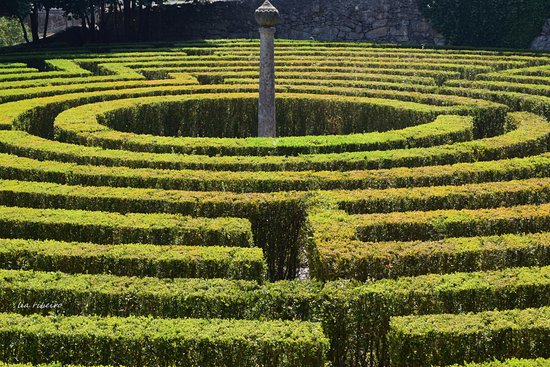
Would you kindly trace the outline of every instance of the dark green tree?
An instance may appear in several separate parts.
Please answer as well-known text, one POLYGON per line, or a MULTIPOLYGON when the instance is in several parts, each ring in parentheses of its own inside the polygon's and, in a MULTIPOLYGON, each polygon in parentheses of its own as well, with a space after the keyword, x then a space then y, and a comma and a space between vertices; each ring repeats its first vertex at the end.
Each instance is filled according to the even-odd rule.
POLYGON ((99 35, 103 41, 108 38, 127 41, 137 41, 147 39, 151 13, 154 7, 163 5, 163 0, 0 0, 0 16, 12 17, 18 19, 22 27, 26 40, 29 40, 24 21, 29 16, 33 44, 41 40, 38 20, 40 11, 45 11, 45 24, 42 34, 42 38, 47 37, 50 9, 57 8, 64 10, 65 14, 81 21, 83 38, 97 42, 99 35), (108 17, 115 24, 109 29, 119 34, 109 35, 101 27, 108 17))
POLYGON ((0 16, 17 19, 21 25, 23 34, 26 41, 30 42, 24 20, 31 12, 32 5, 30 0, 2 0, 0 3, 0 16))
POLYGON ((544 23, 550 16, 550 0, 418 0, 419 8, 431 21, 435 29, 445 36, 449 44, 463 46, 486 47, 528 48, 531 42, 540 32, 544 23))

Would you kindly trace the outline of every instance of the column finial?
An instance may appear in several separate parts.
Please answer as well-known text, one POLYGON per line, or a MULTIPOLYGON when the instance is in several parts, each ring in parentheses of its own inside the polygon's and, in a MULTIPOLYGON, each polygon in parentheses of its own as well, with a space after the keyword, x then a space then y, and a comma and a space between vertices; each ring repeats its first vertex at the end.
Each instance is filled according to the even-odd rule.
POLYGON ((255 19, 259 26, 264 27, 271 27, 275 26, 279 23, 280 17, 279 11, 273 6, 269 0, 265 0, 263 4, 255 11, 255 19))

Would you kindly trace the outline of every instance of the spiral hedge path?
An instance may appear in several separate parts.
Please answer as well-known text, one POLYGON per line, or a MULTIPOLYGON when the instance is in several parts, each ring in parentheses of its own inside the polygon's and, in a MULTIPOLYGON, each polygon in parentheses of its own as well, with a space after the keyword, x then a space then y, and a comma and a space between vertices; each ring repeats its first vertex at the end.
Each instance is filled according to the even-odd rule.
POLYGON ((122 45, 111 48, 66 49, 2 52, 0 58, 0 359, 3 363, 146 366, 443 366, 470 362, 472 366, 550 366, 550 330, 550 55, 491 51, 412 49, 364 44, 277 41, 278 139, 256 138, 258 43, 250 40, 218 40, 166 45, 122 45))

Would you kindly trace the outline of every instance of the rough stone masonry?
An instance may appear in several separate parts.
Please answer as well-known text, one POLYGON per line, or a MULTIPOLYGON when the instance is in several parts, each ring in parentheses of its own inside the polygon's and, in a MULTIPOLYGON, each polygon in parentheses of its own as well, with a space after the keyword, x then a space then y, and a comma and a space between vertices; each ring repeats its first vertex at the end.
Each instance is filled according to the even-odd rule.
POLYGON ((548 19, 543 28, 541 35, 534 40, 532 44, 532 48, 536 50, 549 50, 550 52, 550 19, 548 19))
MULTIPOLYGON (((416 5, 416 0, 365 0, 361 1, 349 0, 272 0, 281 13, 281 21, 277 29, 277 38, 302 39, 311 39, 333 41, 348 41, 407 42, 419 44, 444 44, 444 39, 431 26, 427 19, 423 17, 416 5)), ((170 33, 187 39, 226 38, 257 38, 257 27, 253 17, 254 10, 261 4, 261 0, 240 0, 238 1, 219 1, 199 6, 183 5, 176 11, 171 12, 167 16, 175 18, 158 20, 159 27, 152 27, 160 30, 164 36, 170 37, 170 33)))
MULTIPOLYGON (((277 38, 310 39, 334 41, 371 41, 385 43, 406 43, 434 45, 444 45, 445 39, 433 29, 428 19, 423 16, 418 8, 416 0, 272 0, 273 5, 278 8, 281 14, 281 21, 277 28, 277 38)), ((154 19, 155 25, 153 39, 179 39, 238 38, 258 38, 257 26, 253 16, 255 10, 264 0, 225 0, 199 5, 182 5, 178 8, 154 19)), ((533 43, 534 47, 540 49, 550 49, 550 19, 544 31, 533 43)))

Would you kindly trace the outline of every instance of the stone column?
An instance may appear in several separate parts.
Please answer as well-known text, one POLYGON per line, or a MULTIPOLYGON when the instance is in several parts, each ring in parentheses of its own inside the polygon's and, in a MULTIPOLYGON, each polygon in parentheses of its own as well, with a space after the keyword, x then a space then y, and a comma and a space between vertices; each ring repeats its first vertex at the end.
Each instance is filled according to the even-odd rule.
POLYGON ((267 0, 255 11, 255 17, 259 26, 260 38, 260 73, 259 92, 258 115, 258 137, 276 137, 276 121, 275 98, 275 74, 274 51, 274 42, 275 26, 279 21, 279 11, 267 0))

